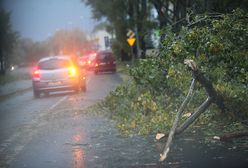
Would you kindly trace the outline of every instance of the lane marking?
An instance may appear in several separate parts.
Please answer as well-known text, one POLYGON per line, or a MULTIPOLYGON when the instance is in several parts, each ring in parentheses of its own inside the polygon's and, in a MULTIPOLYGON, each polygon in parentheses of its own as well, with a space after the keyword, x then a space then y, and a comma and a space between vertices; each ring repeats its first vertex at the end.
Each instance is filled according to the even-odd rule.
MULTIPOLYGON (((15 158, 23 149, 27 144, 29 142, 32 140, 32 136, 37 132, 30 132, 30 129, 32 126, 36 121, 36 120, 32 122, 31 122, 29 126, 23 130, 28 134, 29 134, 27 140, 26 138, 25 142, 22 141, 17 144, 11 149, 10 148, 10 147, 14 142, 20 138, 21 134, 20 132, 15 133, 9 138, 2 143, 0 145, 0 155, 2 155, 8 148, 9 152, 8 155, 5 155, 5 162, 4 164, 0 163, 0 167, 5 166, 9 166, 15 158)), ((53 110, 64 101, 68 98, 68 95, 61 98, 54 104, 50 107, 49 106, 48 111, 52 111, 53 110)), ((87 86, 89 84, 90 80, 89 78, 86 82, 87 86)), ((40 116, 41 118, 44 114, 45 116, 45 113, 41 113, 40 116)))
POLYGON ((48 110, 51 111, 52 110, 66 99, 68 98, 68 94, 67 96, 62 97, 59 101, 52 105, 48 110))
POLYGON ((6 151, 4 150, 10 146, 8 145, 10 145, 20 136, 20 132, 16 132, 18 133, 15 133, 9 138, 2 143, 0 145, 0 154, 4 151, 6 151))
MULTIPOLYGON (((16 139, 18 139, 19 136, 20 138, 20 132, 15 132, 17 133, 14 133, 11 137, 7 139, 2 143, 0 145, 0 154, 6 150, 16 139)), ((51 111, 57 106, 65 100, 68 96, 65 96, 63 97, 49 108, 48 111, 51 111)), ((42 116, 46 114, 42 113, 41 112, 42 116)), ((22 150, 18 150, 16 151, 20 151, 22 150)), ((32 122, 31 123, 32 125, 32 122)))
MULTIPOLYGON (((27 136, 28 136, 26 140, 18 143, 13 146, 11 145, 16 142, 15 141, 19 139, 21 135, 21 133, 19 132, 14 133, 13 135, 2 143, 0 145, 0 155, 2 155, 4 154, 5 160, 5 163, 0 163, 0 167, 4 167, 8 166, 23 149, 26 145, 26 144, 32 140, 32 136, 37 132, 34 131, 30 132, 30 130, 33 125, 33 124, 37 122, 36 119, 32 121, 29 126, 24 129, 23 131, 26 131, 27 136), (8 150, 8 154, 5 154, 3 153, 7 150, 8 150)), ((66 100, 68 96, 64 96, 58 101, 50 107, 49 106, 48 111, 51 111, 65 100, 66 100)), ((44 114, 43 112, 42 114, 44 114)))

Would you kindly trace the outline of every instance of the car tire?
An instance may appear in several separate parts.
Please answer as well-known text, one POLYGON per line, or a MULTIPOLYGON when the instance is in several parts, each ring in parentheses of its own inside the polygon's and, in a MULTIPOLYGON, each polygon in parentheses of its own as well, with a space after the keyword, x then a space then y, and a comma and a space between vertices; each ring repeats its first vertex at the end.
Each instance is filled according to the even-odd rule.
POLYGON ((80 85, 77 85, 74 90, 75 90, 76 93, 80 92, 81 88, 80 85))
POLYGON ((40 92, 34 89, 33 92, 34 98, 40 98, 40 92))
POLYGON ((50 94, 49 91, 46 91, 45 94, 46 97, 49 97, 50 94))

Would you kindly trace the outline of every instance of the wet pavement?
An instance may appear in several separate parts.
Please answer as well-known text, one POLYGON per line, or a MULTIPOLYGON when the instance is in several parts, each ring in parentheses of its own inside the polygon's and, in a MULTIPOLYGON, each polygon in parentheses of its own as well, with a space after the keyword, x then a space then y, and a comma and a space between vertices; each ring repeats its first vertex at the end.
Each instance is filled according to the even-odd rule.
POLYGON ((100 106, 93 106, 99 102, 113 89, 123 81, 119 74, 105 74, 95 75, 91 72, 88 76, 87 84, 88 88, 86 93, 63 92, 53 93, 48 96, 43 96, 39 99, 33 99, 32 90, 28 90, 12 96, 0 101, 0 167, 21 168, 42 168, 46 167, 61 168, 94 168, 157 167, 169 167, 173 168, 190 167, 234 167, 247 167, 248 163, 248 146, 242 146, 242 138, 239 146, 234 142, 224 143, 216 142, 204 143, 204 137, 200 136, 194 132, 187 132, 177 137, 173 143, 172 148, 166 163, 158 163, 159 155, 164 143, 159 143, 154 140, 154 135, 144 137, 140 136, 124 137, 119 133, 115 126, 115 122, 108 118, 106 114, 107 109, 100 106))
POLYGON ((27 68, 17 68, 17 69, 13 71, 9 71, 9 70, 6 72, 8 76, 12 77, 13 78, 18 78, 21 80, 14 81, 1 85, 0 86, 0 99, 10 95, 30 89, 31 89, 32 85, 31 81, 32 80, 28 79, 30 75, 31 68, 29 67, 27 68))

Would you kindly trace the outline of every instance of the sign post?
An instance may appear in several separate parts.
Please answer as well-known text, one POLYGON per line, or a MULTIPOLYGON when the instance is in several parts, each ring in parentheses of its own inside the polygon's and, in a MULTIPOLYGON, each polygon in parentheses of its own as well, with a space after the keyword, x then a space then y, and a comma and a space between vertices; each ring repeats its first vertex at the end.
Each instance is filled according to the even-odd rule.
POLYGON ((134 59, 133 46, 136 40, 135 35, 135 33, 131 30, 129 30, 127 34, 127 38, 128 36, 127 41, 130 47, 131 52, 132 64, 134 63, 134 59))

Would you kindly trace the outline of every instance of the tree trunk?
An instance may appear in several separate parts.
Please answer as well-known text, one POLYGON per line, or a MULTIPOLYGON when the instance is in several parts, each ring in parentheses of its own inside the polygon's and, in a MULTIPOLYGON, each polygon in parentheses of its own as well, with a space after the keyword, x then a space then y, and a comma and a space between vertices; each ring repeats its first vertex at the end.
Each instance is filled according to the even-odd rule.
POLYGON ((194 77, 205 89, 208 95, 212 100, 222 111, 223 112, 225 111, 225 107, 223 101, 223 97, 218 93, 216 91, 213 86, 212 82, 208 79, 197 69, 193 70, 194 69, 189 69, 191 70, 194 77))
POLYGON ((5 75, 5 62, 3 52, 1 48, 0 50, 0 75, 5 75))

